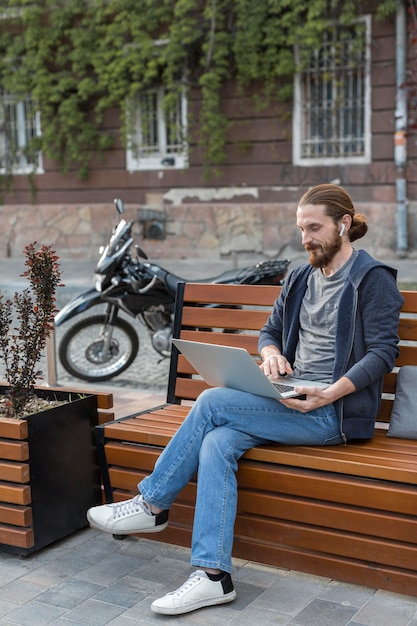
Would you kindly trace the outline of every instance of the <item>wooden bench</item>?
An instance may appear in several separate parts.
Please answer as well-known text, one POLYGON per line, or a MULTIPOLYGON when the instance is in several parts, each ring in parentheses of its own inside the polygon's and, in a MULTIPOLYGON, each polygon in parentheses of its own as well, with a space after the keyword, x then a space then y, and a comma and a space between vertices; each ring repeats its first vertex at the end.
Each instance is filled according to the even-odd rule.
MULTIPOLYGON (((268 445, 249 450, 241 460, 238 473, 239 497, 233 556, 376 588, 417 595, 417 441, 386 437, 396 382, 395 371, 386 376, 381 410, 374 438, 366 442, 330 447, 268 445)), ((96 432, 106 498, 109 502, 125 499, 137 493, 137 483, 151 471, 159 455, 186 416, 194 400, 207 385, 195 373, 183 356, 173 351, 168 386, 167 403, 148 411, 97 427, 96 432)), ((174 336, 192 340, 243 346, 253 355, 257 355, 257 336, 279 292, 278 287, 186 284, 179 286, 176 308, 174 336)), ((191 481, 179 496, 171 511, 169 529, 151 538, 190 547, 196 484, 191 481)), ((400 323, 401 353, 396 366, 417 363, 417 292, 403 292, 405 300, 400 323)))

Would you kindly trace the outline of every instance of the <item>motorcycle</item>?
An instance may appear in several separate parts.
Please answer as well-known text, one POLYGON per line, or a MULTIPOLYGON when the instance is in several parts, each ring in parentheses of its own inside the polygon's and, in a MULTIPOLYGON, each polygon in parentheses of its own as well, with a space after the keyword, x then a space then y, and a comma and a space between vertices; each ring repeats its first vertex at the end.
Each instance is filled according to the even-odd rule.
MULTIPOLYGON (((122 199, 114 199, 119 219, 107 246, 103 249, 95 270, 95 286, 82 293, 65 305, 55 318, 55 328, 95 306, 107 304, 105 312, 82 318, 66 331, 61 340, 58 351, 60 362, 67 372, 76 377, 89 382, 105 381, 125 371, 133 362, 139 350, 139 339, 135 328, 124 318, 118 314, 122 311, 142 322, 150 334, 153 349, 164 358, 170 357, 174 306, 177 284, 187 280, 170 272, 162 267, 149 261, 145 252, 136 244, 136 258, 132 256, 131 249, 134 243, 132 232, 134 221, 128 222, 120 216, 125 212, 122 199)), ((258 263, 254 266, 228 270, 215 277, 194 280, 192 281, 223 284, 263 284, 282 285, 290 260, 266 260, 258 263)))

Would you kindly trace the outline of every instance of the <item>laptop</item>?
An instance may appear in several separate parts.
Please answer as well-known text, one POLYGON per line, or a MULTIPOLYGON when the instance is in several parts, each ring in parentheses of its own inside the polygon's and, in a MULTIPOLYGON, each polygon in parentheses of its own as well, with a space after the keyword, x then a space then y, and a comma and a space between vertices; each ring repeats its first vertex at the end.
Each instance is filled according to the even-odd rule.
POLYGON ((227 387, 257 395, 280 399, 301 396, 293 390, 295 386, 327 388, 330 384, 316 381, 304 380, 289 376, 281 376, 271 379, 264 374, 247 350, 241 348, 177 339, 171 339, 173 343, 208 384, 215 387, 227 387))

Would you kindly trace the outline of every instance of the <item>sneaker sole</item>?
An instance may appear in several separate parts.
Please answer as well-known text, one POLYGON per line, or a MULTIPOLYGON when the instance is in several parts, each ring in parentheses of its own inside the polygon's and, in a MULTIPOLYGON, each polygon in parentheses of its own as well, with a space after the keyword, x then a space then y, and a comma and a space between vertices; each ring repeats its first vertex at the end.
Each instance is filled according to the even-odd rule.
POLYGON ((187 613, 201 608, 213 606, 231 602, 236 599, 236 592, 234 589, 233 591, 220 597, 203 600, 181 607, 162 607, 154 606, 154 602, 151 606, 151 610, 156 613, 160 614, 169 615, 177 615, 187 613))
POLYGON ((125 530, 113 529, 101 526, 91 519, 87 511, 87 519, 89 523, 90 527, 112 534, 117 535, 122 535, 139 534, 144 533, 149 534, 161 532, 167 528, 169 522, 152 527, 148 529, 135 529, 127 531, 125 530))

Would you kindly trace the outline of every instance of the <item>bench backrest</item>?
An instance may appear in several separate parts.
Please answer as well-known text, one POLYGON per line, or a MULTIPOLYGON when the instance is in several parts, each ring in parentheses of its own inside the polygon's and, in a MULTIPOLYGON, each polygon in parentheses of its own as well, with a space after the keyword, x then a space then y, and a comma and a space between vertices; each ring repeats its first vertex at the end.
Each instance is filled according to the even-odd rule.
MULTIPOLYGON (((177 293, 174 327, 173 333, 174 337, 197 341, 242 347, 256 358, 258 354, 257 347, 259 330, 265 322, 280 291, 280 286, 225 285, 188 283, 179 283, 177 293)), ((386 376, 384 382, 384 392, 379 421, 389 421, 395 389, 397 367, 404 365, 417 365, 417 292, 402 291, 405 301, 401 314, 399 329, 401 350, 394 371, 386 376)), ((193 401, 208 385, 198 377, 194 369, 183 356, 173 349, 171 358, 167 402, 179 403, 193 401)))

